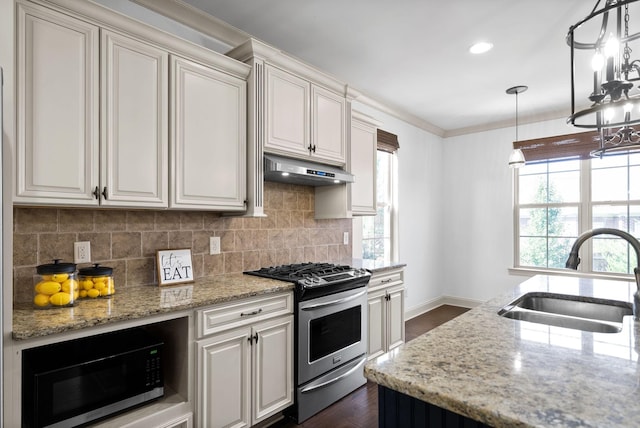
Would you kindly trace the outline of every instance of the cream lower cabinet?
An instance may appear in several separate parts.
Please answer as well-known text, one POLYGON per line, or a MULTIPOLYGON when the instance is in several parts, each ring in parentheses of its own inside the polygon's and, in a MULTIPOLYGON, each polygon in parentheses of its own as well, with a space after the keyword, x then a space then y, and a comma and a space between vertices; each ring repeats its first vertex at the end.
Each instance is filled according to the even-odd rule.
POLYGON ((372 359, 387 352, 404 343, 405 334, 404 319, 404 295, 403 268, 388 270, 378 273, 373 273, 369 284, 368 301, 369 332, 368 337, 368 358, 372 359))
POLYGON ((241 211, 245 209, 246 183, 246 81, 187 59, 174 56, 171 61, 171 90, 174 108, 171 115, 172 139, 170 146, 171 160, 171 173, 170 208, 191 209, 217 209, 229 211, 241 211))
POLYGON ((266 299, 250 299, 203 311, 198 316, 201 325, 208 325, 199 331, 216 331, 217 333, 205 336, 196 342, 197 362, 196 384, 197 392, 197 426, 201 428, 232 427, 249 427, 262 421, 293 404, 293 316, 290 311, 292 298, 290 292, 288 295, 272 296, 266 299))

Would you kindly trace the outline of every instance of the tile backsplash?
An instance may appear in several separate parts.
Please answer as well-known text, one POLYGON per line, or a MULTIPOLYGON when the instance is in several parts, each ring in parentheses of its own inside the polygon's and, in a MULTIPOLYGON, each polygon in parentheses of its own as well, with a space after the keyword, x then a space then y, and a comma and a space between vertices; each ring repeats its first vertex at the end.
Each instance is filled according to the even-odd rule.
POLYGON ((305 186, 297 186, 266 182, 264 196, 266 217, 258 218, 224 216, 218 213, 197 211, 134 210, 14 207, 13 257, 14 267, 14 303, 29 303, 33 297, 33 278, 38 264, 51 263, 54 258, 69 262, 73 261, 73 243, 77 241, 89 241, 91 245, 91 262, 113 267, 116 288, 137 285, 157 285, 155 256, 157 250, 191 248, 195 278, 240 272, 273 265, 311 261, 343 263, 351 263, 351 244, 343 245, 343 233, 348 232, 352 236, 352 223, 350 219, 314 220, 314 188, 305 186), (221 254, 209 255, 209 240, 210 236, 220 236, 221 254))

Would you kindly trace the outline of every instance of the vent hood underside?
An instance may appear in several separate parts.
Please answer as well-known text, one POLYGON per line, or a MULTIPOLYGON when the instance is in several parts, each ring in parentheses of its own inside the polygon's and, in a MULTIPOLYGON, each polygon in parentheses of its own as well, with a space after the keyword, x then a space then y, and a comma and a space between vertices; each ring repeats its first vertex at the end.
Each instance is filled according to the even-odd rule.
POLYGON ((265 181, 273 181, 291 184, 314 186, 323 186, 347 183, 352 183, 356 180, 353 175, 339 168, 322 164, 283 157, 269 154, 264 154, 264 177, 265 181))

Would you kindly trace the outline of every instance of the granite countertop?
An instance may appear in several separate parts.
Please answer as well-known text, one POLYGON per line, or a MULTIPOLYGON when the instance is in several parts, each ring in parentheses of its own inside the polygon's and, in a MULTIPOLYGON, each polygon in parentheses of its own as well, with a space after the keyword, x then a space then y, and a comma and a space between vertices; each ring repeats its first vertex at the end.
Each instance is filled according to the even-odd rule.
POLYGON ((29 305, 13 308, 13 327, 12 336, 14 340, 22 340, 128 320, 132 320, 158 314, 197 308, 249 297, 272 293, 291 291, 295 288, 293 283, 240 274, 233 274, 199 279, 192 283, 172 286, 144 286, 119 288, 111 298, 81 299, 72 307, 44 309, 34 309, 29 305))
POLYGON ((626 315, 621 333, 592 333, 508 319, 497 315, 500 308, 522 294, 532 291, 540 291, 598 297, 631 302, 636 285, 632 282, 540 275, 526 281, 512 291, 475 308, 439 327, 368 363, 365 367, 365 376, 378 384, 495 427, 637 427, 640 420, 640 366, 638 361, 640 326, 626 315))
POLYGON ((383 262, 371 260, 359 259, 352 259, 351 266, 355 268, 364 268, 368 270, 373 273, 382 272, 386 270, 390 270, 399 268, 407 266, 406 264, 397 262, 383 262))

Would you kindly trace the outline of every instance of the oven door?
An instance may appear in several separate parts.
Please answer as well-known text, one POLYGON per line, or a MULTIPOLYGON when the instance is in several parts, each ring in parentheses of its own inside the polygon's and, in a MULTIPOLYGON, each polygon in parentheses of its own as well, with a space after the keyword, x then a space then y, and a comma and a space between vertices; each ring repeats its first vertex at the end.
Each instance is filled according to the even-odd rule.
POLYGON ((303 384, 366 353, 367 299, 367 287, 362 287, 316 298, 298 303, 298 359, 297 363, 298 385, 303 384))

